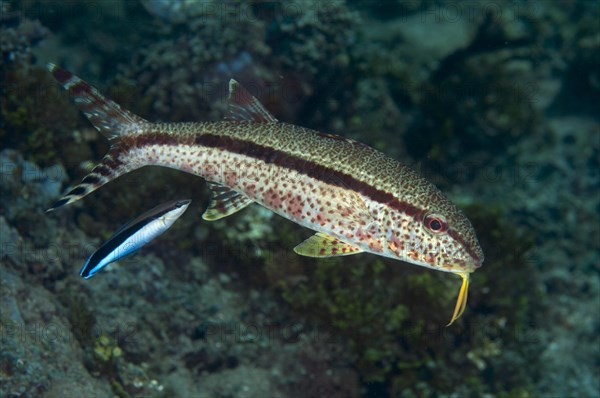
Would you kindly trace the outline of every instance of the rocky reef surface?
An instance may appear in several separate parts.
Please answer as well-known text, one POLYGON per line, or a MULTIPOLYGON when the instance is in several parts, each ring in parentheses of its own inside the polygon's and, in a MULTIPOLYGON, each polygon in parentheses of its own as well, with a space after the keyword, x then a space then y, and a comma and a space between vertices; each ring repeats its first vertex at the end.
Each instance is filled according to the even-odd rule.
POLYGON ((597 110, 600 104, 600 8, 595 2, 491 1, 457 3, 453 1, 346 2, 108 1, 90 3, 0 1, 0 79, 0 396, 239 397, 596 397, 600 388, 600 123, 597 110), (471 218, 487 257, 484 266, 473 275, 467 311, 456 324, 446 329, 459 281, 453 276, 367 255, 317 261, 297 256, 290 249, 311 234, 255 205, 213 224, 200 219, 208 197, 201 179, 169 170, 143 169, 122 177, 70 207, 46 214, 45 209, 104 155, 109 145, 78 112, 44 70, 44 62, 56 62, 83 77, 126 108, 154 121, 219 120, 227 78, 238 78, 282 120, 360 140, 414 166, 452 198, 471 218), (195 201, 183 218, 159 240, 87 281, 77 274, 88 255, 125 221, 162 201, 186 197, 195 201))

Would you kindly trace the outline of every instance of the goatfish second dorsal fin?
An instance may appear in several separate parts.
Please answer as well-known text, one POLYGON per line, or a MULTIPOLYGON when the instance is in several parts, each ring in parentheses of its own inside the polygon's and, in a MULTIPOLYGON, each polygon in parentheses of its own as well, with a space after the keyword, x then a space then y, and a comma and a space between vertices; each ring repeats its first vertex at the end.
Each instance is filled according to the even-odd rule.
POLYGON ((278 120, 268 111, 266 109, 258 99, 252 95, 239 83, 232 78, 229 83, 228 111, 227 120, 242 121, 267 122, 277 122, 278 120))
POLYGON ((185 212, 192 200, 187 199, 167 202, 157 206, 139 216, 123 226, 116 232, 90 256, 81 270, 80 275, 86 279, 90 278, 99 271, 109 264, 133 253, 166 231, 185 212))

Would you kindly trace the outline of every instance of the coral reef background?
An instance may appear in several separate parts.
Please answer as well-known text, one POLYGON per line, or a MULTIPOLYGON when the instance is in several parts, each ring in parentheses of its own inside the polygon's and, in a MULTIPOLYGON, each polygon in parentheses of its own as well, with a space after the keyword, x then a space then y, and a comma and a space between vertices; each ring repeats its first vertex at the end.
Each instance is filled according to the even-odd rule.
POLYGON ((99 0, 78 2, 0 0, 0 396, 5 397, 481 397, 598 397, 600 379, 600 5, 592 1, 292 1, 99 0), (312 233, 255 206, 212 224, 200 219, 209 196, 202 179, 170 170, 146 168, 124 176, 72 206, 50 214, 43 211, 105 154, 109 145, 78 112, 44 68, 51 61, 73 71, 123 106, 152 121, 219 120, 223 114, 227 80, 235 77, 260 99, 280 120, 357 139, 415 167, 463 208, 475 226, 486 256, 484 266, 473 275, 467 311, 456 324, 446 328, 460 282, 457 277, 366 254, 322 261, 298 257, 291 249, 312 233), (79 268, 98 245, 127 220, 162 201, 189 197, 195 201, 184 217, 158 241, 87 281, 79 277, 79 268))

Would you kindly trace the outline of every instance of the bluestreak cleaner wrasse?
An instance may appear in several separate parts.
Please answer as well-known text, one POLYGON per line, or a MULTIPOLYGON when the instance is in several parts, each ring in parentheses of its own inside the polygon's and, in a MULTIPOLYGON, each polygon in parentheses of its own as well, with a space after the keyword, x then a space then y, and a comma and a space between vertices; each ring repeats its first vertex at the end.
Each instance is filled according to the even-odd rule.
POLYGON ((122 227, 116 232, 90 256, 80 272, 80 275, 86 279, 90 278, 99 271, 109 264, 133 253, 163 233, 172 226, 175 221, 185 212, 192 200, 176 200, 161 204, 146 212, 131 221, 122 227))
POLYGON ((178 123, 152 123, 126 110, 103 96, 94 88, 68 71, 49 63, 49 71, 72 96, 76 104, 94 126, 110 140, 111 147, 107 155, 82 181, 54 204, 50 210, 75 202, 115 178, 146 165, 170 167, 206 178, 213 197, 203 216, 204 220, 216 220, 237 212, 252 203, 257 203, 296 223, 316 231, 314 235, 294 248, 296 253, 313 257, 341 256, 367 252, 430 268, 461 275, 463 282, 450 324, 460 316, 465 308, 470 274, 483 264, 484 256, 471 224, 458 208, 433 185, 407 166, 364 144, 350 139, 280 122, 267 111, 260 102, 232 78, 229 85, 229 104, 227 120, 218 122, 178 123))

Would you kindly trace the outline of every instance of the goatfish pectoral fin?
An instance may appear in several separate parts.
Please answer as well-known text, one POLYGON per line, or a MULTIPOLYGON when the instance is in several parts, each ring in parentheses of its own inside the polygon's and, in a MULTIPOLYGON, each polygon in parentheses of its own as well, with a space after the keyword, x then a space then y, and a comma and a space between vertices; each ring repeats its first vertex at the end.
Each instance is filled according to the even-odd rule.
POLYGON ((464 272, 456 273, 462 277, 462 283, 457 300, 452 318, 450 322, 446 326, 452 325, 463 313, 466 307, 468 291, 469 283, 470 273, 464 272))
POLYGON ((225 186, 212 182, 207 182, 211 192, 211 200, 207 209, 202 216, 203 219, 209 221, 214 221, 226 217, 239 211, 250 205, 253 201, 245 196, 225 186))
POLYGON ((175 221, 185 212, 192 200, 185 200, 176 200, 161 204, 146 212, 123 226, 116 232, 90 256, 81 270, 80 274, 83 278, 88 279, 109 264, 133 253, 163 233, 172 226, 175 221))

